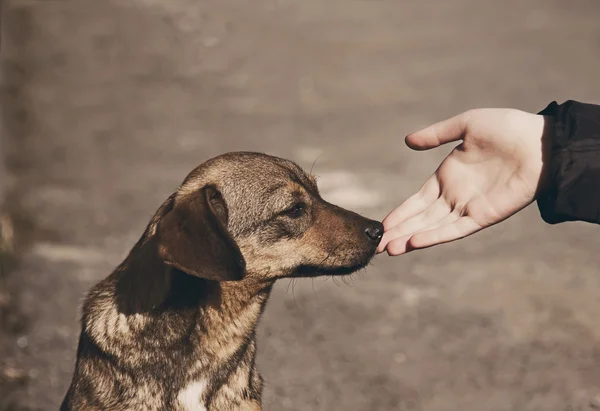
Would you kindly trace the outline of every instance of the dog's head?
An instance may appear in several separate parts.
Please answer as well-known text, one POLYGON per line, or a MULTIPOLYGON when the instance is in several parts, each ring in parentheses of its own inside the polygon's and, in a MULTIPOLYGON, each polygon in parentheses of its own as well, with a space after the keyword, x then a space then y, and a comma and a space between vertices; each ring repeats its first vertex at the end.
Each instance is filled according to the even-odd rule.
POLYGON ((261 280, 273 280, 284 277, 346 274, 356 271, 369 263, 383 234, 382 224, 326 202, 319 195, 316 181, 293 162, 263 154, 240 152, 226 154, 207 161, 190 173, 178 190, 159 210, 150 226, 151 234, 157 238, 159 254, 164 262, 186 273, 211 280, 230 281, 249 277, 261 280))

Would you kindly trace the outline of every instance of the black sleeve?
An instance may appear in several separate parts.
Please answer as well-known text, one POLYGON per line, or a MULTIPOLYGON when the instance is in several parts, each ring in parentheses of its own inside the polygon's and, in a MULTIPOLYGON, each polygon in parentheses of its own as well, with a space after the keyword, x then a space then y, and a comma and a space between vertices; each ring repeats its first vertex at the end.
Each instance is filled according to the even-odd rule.
POLYGON ((600 106, 572 101, 568 101, 560 105, 554 101, 538 114, 554 118, 552 145, 550 160, 548 166, 548 187, 539 197, 537 201, 540 212, 544 221, 550 224, 555 224, 567 221, 584 221, 600 224, 600 106))

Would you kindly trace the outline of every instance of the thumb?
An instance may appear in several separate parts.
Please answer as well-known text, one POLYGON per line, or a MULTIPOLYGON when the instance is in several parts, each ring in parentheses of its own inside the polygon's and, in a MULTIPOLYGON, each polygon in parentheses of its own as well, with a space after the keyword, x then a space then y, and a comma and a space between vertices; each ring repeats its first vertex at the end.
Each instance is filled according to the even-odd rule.
POLYGON ((463 138, 465 134, 467 121, 468 117, 467 112, 465 112, 446 120, 439 122, 419 131, 410 134, 406 137, 405 142, 412 150, 425 150, 437 147, 450 142, 456 141, 463 138))

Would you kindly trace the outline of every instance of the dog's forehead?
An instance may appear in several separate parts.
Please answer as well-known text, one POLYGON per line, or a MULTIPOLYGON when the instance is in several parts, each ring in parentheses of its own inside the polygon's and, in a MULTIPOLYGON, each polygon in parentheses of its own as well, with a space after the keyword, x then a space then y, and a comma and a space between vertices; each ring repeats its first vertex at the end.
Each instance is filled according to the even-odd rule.
POLYGON ((316 190, 316 181, 296 164, 291 161, 280 158, 259 153, 252 153, 240 152, 238 153, 229 153, 212 159, 201 165, 189 174, 180 188, 179 194, 184 195, 194 192, 206 185, 215 185, 222 193, 226 199, 243 198, 264 198, 278 190, 284 190, 287 186, 291 192, 295 187, 302 187, 309 190, 316 190))

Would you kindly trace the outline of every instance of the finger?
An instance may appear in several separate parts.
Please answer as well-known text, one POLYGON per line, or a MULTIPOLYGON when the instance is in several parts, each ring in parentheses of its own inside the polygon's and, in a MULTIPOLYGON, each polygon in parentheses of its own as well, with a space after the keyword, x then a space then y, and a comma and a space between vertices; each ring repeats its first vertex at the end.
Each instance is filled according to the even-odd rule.
POLYGON ((403 254, 413 250, 426 248, 444 243, 447 243, 468 236, 478 231, 482 228, 469 217, 463 217, 452 223, 440 226, 431 230, 424 231, 411 235, 396 239, 388 244, 386 250, 390 256, 395 256, 403 254))
POLYGON ((395 209, 383 220, 384 230, 390 229, 402 222, 424 211, 429 206, 439 197, 440 189, 439 183, 435 174, 434 174, 424 183, 420 190, 395 209))
POLYGON ((411 234, 406 236, 400 237, 393 240, 388 243, 385 249, 389 256, 396 256, 404 254, 408 251, 408 242, 411 238, 411 234))
POLYGON ((465 133, 468 116, 469 116, 467 111, 449 119, 439 122, 417 132, 409 134, 405 139, 406 143, 411 149, 418 150, 425 150, 437 147, 450 142, 459 140, 463 138, 465 133))
POLYGON ((442 226, 453 223, 462 217, 458 213, 452 212, 445 217, 436 224, 432 226, 418 232, 405 235, 389 241, 385 249, 389 255, 399 255, 407 252, 409 248, 409 240, 413 237, 419 233, 437 229, 442 226))
POLYGON ((447 243, 470 235, 482 229, 482 227, 470 217, 463 217, 452 223, 447 224, 434 229, 418 233, 412 236, 408 242, 408 247, 411 249, 421 249, 444 243, 447 243))
POLYGON ((427 231, 434 230, 442 226, 456 222, 457 220, 461 218, 461 215, 455 210, 454 210, 449 214, 447 215, 436 224, 430 226, 425 229, 411 234, 412 237, 418 233, 427 231))
POLYGON ((437 224, 451 212, 451 207, 444 199, 440 198, 421 213, 393 227, 384 233, 384 235, 378 247, 378 251, 382 251, 386 248, 387 243, 397 238, 412 234, 437 224))

